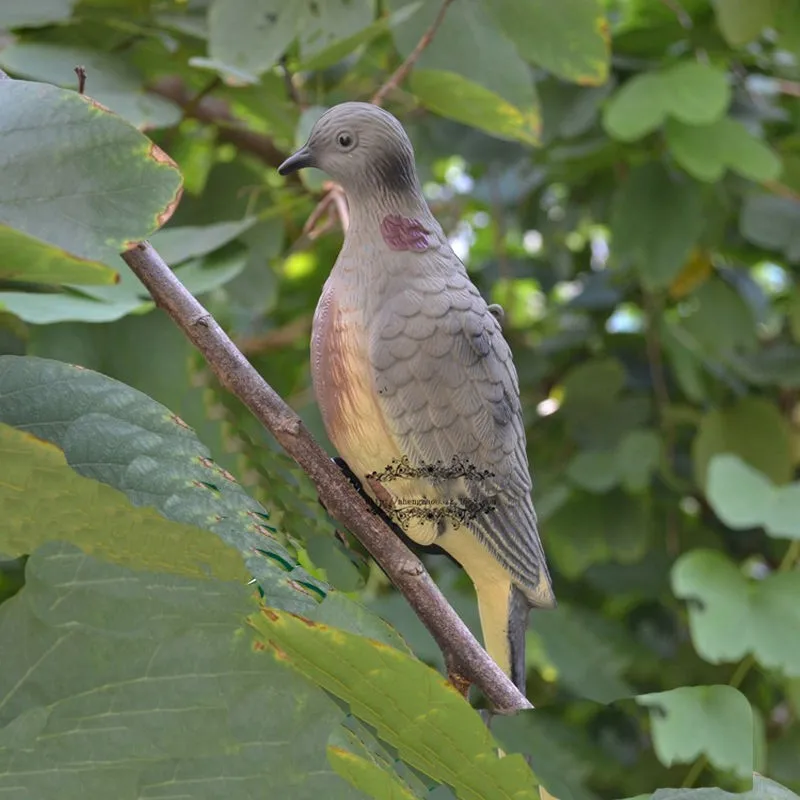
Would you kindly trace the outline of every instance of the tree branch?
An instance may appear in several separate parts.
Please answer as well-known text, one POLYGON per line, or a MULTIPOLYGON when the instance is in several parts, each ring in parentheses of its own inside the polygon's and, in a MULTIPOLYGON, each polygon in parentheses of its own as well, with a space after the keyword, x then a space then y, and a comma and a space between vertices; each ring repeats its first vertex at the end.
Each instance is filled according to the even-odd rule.
POLYGON ((172 102, 181 107, 185 117, 192 118, 217 127, 220 139, 256 156, 270 166, 277 168, 288 155, 278 149, 269 137, 263 134, 250 130, 233 115, 227 102, 203 92, 199 95, 191 93, 182 80, 174 76, 162 78, 148 87, 148 91, 172 102))
POLYGON ((448 663, 453 663, 461 675, 480 688, 498 714, 533 707, 488 655, 449 605, 417 557, 403 544, 382 519, 373 513, 342 472, 309 433, 298 417, 248 362, 207 310, 189 293, 149 243, 143 241, 121 255, 124 260, 149 291, 157 305, 165 310, 202 354, 222 384, 243 402, 315 483, 320 498, 330 513, 357 537, 404 596, 440 647, 448 663))
POLYGON ((398 87, 407 77, 411 70, 422 54, 432 41, 445 16, 447 9, 454 0, 443 0, 441 7, 430 27, 426 30, 413 50, 389 78, 377 91, 372 97, 371 102, 376 105, 381 105, 389 93, 398 87))

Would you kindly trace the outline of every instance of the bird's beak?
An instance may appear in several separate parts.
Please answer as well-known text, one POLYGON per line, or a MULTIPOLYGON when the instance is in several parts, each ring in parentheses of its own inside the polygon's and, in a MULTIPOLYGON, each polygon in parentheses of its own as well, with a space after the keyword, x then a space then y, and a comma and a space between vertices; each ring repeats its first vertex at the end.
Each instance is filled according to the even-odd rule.
POLYGON ((278 167, 278 173, 283 176, 291 174, 303 168, 314 166, 314 158, 309 148, 304 146, 289 157, 278 167))

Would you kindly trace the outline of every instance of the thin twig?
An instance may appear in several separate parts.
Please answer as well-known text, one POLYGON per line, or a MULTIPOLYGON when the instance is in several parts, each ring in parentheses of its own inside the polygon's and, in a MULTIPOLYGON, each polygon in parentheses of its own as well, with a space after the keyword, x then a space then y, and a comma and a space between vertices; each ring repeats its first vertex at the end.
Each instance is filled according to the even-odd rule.
POLYGON ((430 44, 433 38, 444 19, 447 9, 454 0, 443 0, 442 4, 430 27, 426 30, 413 50, 394 72, 377 91, 372 97, 371 102, 376 105, 382 105, 388 94, 402 84, 424 51, 430 44))
POLYGON ((675 14, 679 23, 683 28, 688 30, 693 27, 693 22, 691 17, 678 0, 661 0, 661 2, 675 14))
POLYGON ((186 289, 149 243, 143 241, 121 255, 123 259, 146 287, 158 306, 165 310, 202 354, 221 383, 244 403, 315 483, 320 499, 331 514, 357 537, 403 595, 436 641, 449 663, 457 666, 458 673, 480 688, 498 714, 533 707, 482 648, 466 626, 452 609, 419 560, 377 515, 373 513, 339 468, 312 437, 299 418, 255 370, 209 313, 186 289))
POLYGON ((306 106, 301 97, 297 87, 294 82, 294 77, 288 66, 288 59, 285 53, 280 60, 280 64, 288 97, 299 109, 304 110, 306 106))
POLYGON ((84 94, 87 76, 87 72, 84 66, 79 65, 74 68, 74 71, 78 78, 78 94, 82 95, 84 94))
POLYGON ((269 137, 248 128, 235 117, 226 101, 212 96, 206 96, 206 91, 202 92, 203 96, 198 98, 178 76, 168 76, 160 79, 152 85, 148 87, 148 91, 169 100, 182 108, 184 118, 191 118, 217 127, 219 139, 256 156, 270 166, 276 168, 285 160, 286 154, 276 147, 269 137))
MULTIPOLYGON (((664 434, 664 451, 662 472, 666 471, 668 478, 674 474, 675 443, 676 431, 674 421, 669 414, 670 400, 662 354, 662 346, 658 328, 661 311, 661 304, 646 288, 643 292, 644 308, 646 313, 645 344, 659 424, 664 434)), ((677 556, 680 549, 677 514, 671 507, 666 514, 666 541, 668 550, 672 556, 677 556)))
POLYGON ((303 336, 307 336, 311 328, 312 320, 312 314, 305 314, 294 319, 282 327, 267 331, 262 334, 237 339, 236 344, 245 355, 262 353, 281 349, 287 347, 303 336))
MULTIPOLYGON (((342 190, 338 184, 331 183, 311 213, 302 231, 312 240, 333 228, 339 222, 343 231, 347 230, 349 220, 346 199, 342 190)), ((432 23, 422 36, 410 54, 374 94, 370 102, 381 107, 390 92, 398 88, 407 77, 413 67, 433 39, 444 18, 446 12, 453 0, 443 0, 441 7, 432 23)))

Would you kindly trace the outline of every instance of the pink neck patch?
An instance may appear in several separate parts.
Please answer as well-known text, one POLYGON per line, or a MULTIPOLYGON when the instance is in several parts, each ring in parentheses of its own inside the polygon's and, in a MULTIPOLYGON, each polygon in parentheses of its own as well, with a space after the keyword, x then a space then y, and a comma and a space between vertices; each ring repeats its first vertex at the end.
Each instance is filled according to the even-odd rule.
POLYGON ((421 252, 427 250, 430 246, 430 232, 418 220, 394 214, 384 216, 380 224, 380 230, 383 238, 390 249, 397 251, 414 251, 421 252))

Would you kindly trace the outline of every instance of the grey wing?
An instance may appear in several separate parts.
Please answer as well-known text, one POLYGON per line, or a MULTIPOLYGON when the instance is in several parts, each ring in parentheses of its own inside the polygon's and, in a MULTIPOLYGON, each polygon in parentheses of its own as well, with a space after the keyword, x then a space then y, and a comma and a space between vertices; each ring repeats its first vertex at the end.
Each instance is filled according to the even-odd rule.
POLYGON ((497 319, 465 274, 454 275, 442 292, 441 280, 415 281, 410 288, 394 296, 381 310, 370 337, 370 357, 375 374, 377 392, 387 420, 412 466, 442 462, 447 466, 455 457, 489 477, 466 483, 474 511, 467 524, 513 578, 534 605, 553 605, 552 590, 530 494, 531 486, 517 376, 509 346, 503 336, 497 319), (491 508, 480 501, 491 496, 491 508))

